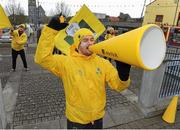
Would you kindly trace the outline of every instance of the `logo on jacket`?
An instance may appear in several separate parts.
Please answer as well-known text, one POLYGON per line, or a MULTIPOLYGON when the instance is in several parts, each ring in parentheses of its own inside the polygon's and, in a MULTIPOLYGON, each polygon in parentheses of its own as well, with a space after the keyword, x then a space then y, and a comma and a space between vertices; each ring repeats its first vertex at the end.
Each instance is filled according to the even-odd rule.
POLYGON ((102 74, 101 69, 100 68, 96 68, 96 74, 98 75, 102 74))
POLYGON ((83 76, 83 71, 82 70, 78 70, 79 75, 82 76, 83 76))

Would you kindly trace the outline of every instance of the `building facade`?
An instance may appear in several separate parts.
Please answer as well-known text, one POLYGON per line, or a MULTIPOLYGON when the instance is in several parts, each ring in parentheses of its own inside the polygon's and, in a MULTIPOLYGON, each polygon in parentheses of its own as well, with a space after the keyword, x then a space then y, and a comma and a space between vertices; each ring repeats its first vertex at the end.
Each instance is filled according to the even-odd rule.
POLYGON ((37 19, 37 15, 36 4, 36 0, 28 0, 28 13, 29 19, 29 23, 37 25, 37 21, 38 23, 37 19))
POLYGON ((45 11, 40 4, 37 8, 37 12, 38 24, 40 24, 44 23, 46 17, 45 12, 45 11))
POLYGON ((154 1, 147 5, 146 8, 145 14, 144 16, 143 25, 151 23, 162 24, 169 25, 180 26, 180 1, 178 0, 154 0, 154 1))
POLYGON ((106 18, 106 14, 100 13, 94 13, 95 16, 99 19, 105 19, 106 18))
POLYGON ((44 23, 46 19, 45 11, 40 4, 39 6, 38 4, 38 8, 36 5, 36 0, 28 0, 28 9, 29 23, 36 25, 38 25, 44 23))

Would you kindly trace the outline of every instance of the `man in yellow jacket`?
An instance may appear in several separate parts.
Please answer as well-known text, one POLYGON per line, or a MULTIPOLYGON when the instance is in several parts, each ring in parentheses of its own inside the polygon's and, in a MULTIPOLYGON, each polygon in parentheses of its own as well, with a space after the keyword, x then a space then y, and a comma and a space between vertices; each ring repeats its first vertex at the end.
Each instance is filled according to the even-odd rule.
POLYGON ((12 55, 12 71, 15 71, 16 67, 16 64, 17 56, 20 55, 23 62, 23 63, 25 70, 25 71, 29 70, 27 66, 26 58, 24 50, 24 44, 27 43, 27 36, 24 31, 25 31, 25 26, 26 25, 23 24, 19 25, 19 26, 17 30, 11 30, 12 42, 11 41, 12 55))
POLYGON ((114 68, 110 62, 100 57, 88 50, 88 47, 95 43, 94 35, 89 29, 83 28, 77 31, 74 35, 74 42, 71 48, 70 55, 53 55, 52 52, 54 47, 53 40, 57 34, 59 30, 63 29, 68 25, 65 23, 60 23, 59 18, 55 16, 43 30, 39 41, 35 56, 35 62, 39 64, 44 68, 50 71, 57 76, 62 79, 64 87, 66 100, 66 106, 67 128, 77 128, 84 129, 91 128, 95 128, 99 129, 103 127, 103 118, 105 114, 106 96, 105 87, 106 81, 111 88, 120 92, 128 87, 130 82, 129 73, 130 69, 130 65, 125 64, 121 63, 118 71, 114 68))
MULTIPOLYGON (((105 37, 104 38, 105 40, 115 37, 115 31, 113 27, 108 27, 106 33, 105 37)), ((111 63, 111 58, 104 57, 104 58, 109 60, 111 63)))
POLYGON ((115 31, 113 27, 109 27, 107 30, 105 37, 105 41, 106 40, 115 36, 115 31))

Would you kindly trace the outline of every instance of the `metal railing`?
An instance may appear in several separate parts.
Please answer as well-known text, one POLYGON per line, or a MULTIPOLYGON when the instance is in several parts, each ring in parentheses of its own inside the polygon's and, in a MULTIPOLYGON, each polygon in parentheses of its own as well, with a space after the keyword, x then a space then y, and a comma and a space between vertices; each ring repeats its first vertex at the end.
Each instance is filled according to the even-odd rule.
POLYGON ((166 64, 166 66, 164 75, 163 80, 160 91, 159 96, 159 98, 161 98, 169 96, 180 95, 180 47, 178 47, 168 46, 165 59, 164 61, 166 64))

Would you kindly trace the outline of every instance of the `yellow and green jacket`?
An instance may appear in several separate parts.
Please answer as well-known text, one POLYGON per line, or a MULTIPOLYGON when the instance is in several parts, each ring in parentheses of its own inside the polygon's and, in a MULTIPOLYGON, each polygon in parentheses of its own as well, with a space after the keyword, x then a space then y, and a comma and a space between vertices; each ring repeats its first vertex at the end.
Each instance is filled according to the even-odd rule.
POLYGON ((23 33, 19 36, 18 30, 14 30, 11 34, 12 36, 12 40, 11 45, 12 49, 17 50, 15 51, 19 51, 23 49, 24 49, 24 45, 27 41, 27 35, 24 33, 23 33), (17 44, 16 42, 17 40, 17 44))
POLYGON ((111 34, 106 34, 105 36, 105 40, 109 39, 115 36, 111 34))
POLYGON ((70 121, 78 123, 85 124, 92 122, 103 117, 105 113, 106 97, 105 87, 106 81, 111 88, 116 90, 121 91, 125 89, 129 86, 130 80, 126 81, 120 81, 117 70, 115 69, 109 61, 102 58, 94 54, 90 56, 85 56, 78 53, 72 47, 69 56, 61 55, 53 55, 52 52, 54 47, 53 40, 56 35, 59 32, 46 26, 43 30, 39 41, 35 56, 35 62, 39 64, 46 69, 47 69, 57 76, 62 79, 64 87, 66 100, 66 116, 70 121))

